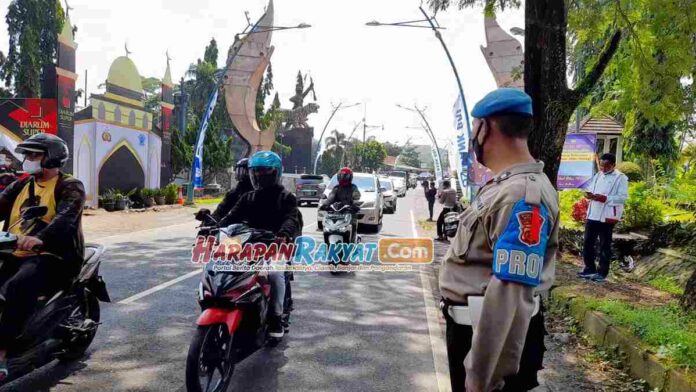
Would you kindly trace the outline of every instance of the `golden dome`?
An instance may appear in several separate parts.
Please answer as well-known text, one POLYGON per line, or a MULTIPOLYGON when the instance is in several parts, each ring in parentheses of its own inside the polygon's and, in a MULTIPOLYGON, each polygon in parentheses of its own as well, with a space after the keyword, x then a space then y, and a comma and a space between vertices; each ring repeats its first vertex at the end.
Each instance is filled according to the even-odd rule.
POLYGON ((125 56, 121 56, 114 60, 109 70, 107 81, 110 84, 133 91, 142 95, 142 81, 139 73, 135 65, 131 59, 125 56))

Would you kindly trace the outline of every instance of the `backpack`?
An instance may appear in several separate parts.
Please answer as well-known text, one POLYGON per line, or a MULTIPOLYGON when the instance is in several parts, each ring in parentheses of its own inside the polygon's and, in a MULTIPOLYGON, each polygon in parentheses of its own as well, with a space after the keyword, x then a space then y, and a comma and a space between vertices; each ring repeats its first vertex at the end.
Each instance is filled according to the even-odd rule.
MULTIPOLYGON (((302 232, 304 224, 302 214, 299 208, 297 208, 297 216, 298 228, 291 241, 293 241, 298 237, 302 236, 302 232)), ((286 191, 284 191, 280 193, 278 200, 278 210, 281 210, 282 206, 283 196, 284 195, 286 191)), ((291 195, 291 193, 287 192, 287 195, 291 195)))

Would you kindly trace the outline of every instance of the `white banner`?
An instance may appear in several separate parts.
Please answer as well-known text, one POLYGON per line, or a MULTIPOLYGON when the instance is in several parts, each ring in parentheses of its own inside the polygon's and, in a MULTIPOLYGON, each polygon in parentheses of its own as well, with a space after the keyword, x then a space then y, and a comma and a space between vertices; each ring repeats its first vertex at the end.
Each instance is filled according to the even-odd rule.
POLYGON ((461 97, 458 97, 453 107, 454 127, 456 131, 456 145, 455 149, 457 150, 456 168, 460 183, 462 187, 468 187, 468 177, 469 155, 468 151, 469 147, 469 140, 468 129, 465 123, 465 115, 461 97))
POLYGON ((437 149, 434 144, 432 145, 431 146, 431 152, 433 160, 433 165, 436 179, 438 184, 442 183, 443 178, 442 167, 441 163, 437 149))

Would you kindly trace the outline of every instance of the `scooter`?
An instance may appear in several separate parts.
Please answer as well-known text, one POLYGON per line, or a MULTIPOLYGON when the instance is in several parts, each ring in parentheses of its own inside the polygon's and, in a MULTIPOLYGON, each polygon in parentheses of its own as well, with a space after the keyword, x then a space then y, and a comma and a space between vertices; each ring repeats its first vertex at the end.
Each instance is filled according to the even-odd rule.
MULTIPOLYGON (((105 283, 99 274, 100 258, 104 251, 104 246, 87 244, 85 248, 85 257, 80 273, 69 286, 55 293, 41 293, 48 295, 39 298, 39 303, 36 310, 26 323, 23 330, 8 352, 8 366, 9 376, 5 382, 18 378, 46 364, 54 359, 62 361, 74 360, 82 356, 95 338, 100 321, 100 310, 99 301, 110 302, 105 283)), ((8 232, 0 232, 0 262, 12 257, 17 245, 17 236, 8 232)), ((25 221, 39 218, 47 214, 47 207, 43 206, 25 208, 20 220, 8 229, 25 221)))
MULTIPOLYGON (((358 213, 359 208, 338 202, 336 202, 323 208, 327 210, 326 216, 324 217, 323 226, 324 242, 329 245, 343 243, 357 243, 361 242, 361 238, 357 234, 355 228, 352 223, 354 213, 357 214, 356 219, 361 219, 363 215, 358 213)), ((339 264, 348 264, 347 259, 350 255, 344 254, 342 250, 338 252, 341 261, 334 264, 335 268, 330 271, 333 274, 339 274, 341 271, 337 268, 339 264)))
MULTIPOLYGON (((221 392, 227 390, 236 364, 240 362, 271 341, 268 332, 267 319, 271 297, 271 287, 266 273, 255 271, 237 272, 217 271, 215 262, 210 262, 205 266, 198 289, 198 299, 202 312, 197 321, 197 329, 190 345, 186 362, 186 387, 188 392, 221 392)), ((226 228, 202 227, 200 233, 215 237, 217 244, 271 244, 275 238, 273 232, 250 228, 243 224, 235 224, 226 228)), ((249 262, 253 266, 263 260, 249 262)))

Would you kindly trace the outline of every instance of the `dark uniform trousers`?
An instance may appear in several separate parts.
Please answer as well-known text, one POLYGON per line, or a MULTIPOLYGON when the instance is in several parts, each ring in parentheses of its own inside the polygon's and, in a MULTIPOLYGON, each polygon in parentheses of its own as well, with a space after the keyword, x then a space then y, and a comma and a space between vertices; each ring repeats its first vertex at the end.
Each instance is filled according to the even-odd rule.
MULTIPOLYGON (((541 311, 531 319, 520 362, 520 366, 517 374, 505 379, 505 385, 501 392, 518 392, 531 390, 539 385, 537 378, 537 372, 542 369, 543 355, 546 350, 544 339, 546 332, 544 324, 544 310, 542 305, 541 311)), ((466 357, 471 348, 473 330, 471 326, 456 324, 446 311, 444 313, 446 324, 446 341, 452 392, 465 392, 466 373, 464 363, 466 357)))

